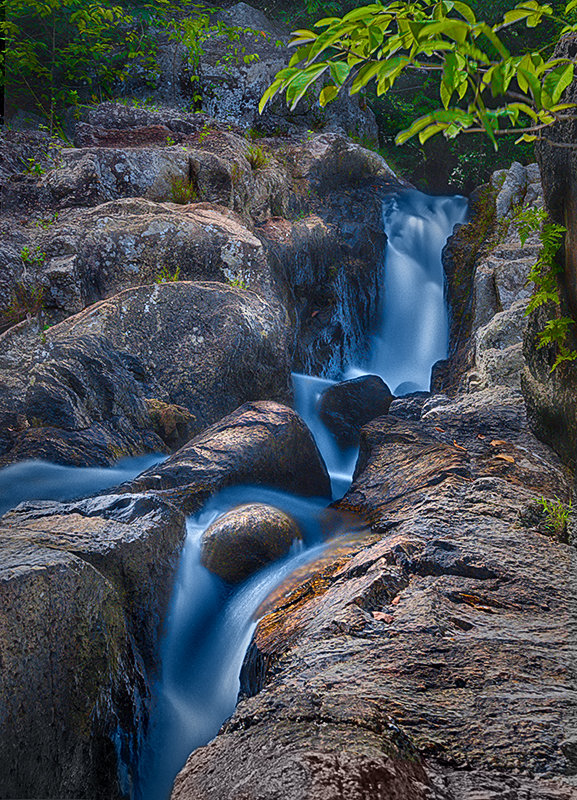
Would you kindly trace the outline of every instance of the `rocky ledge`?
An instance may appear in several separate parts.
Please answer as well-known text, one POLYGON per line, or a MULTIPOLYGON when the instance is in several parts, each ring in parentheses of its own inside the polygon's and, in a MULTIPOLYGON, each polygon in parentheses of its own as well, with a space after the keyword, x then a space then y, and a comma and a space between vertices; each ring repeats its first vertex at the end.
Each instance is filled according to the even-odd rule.
MULTIPOLYGON (((175 783, 172 799, 278 798, 371 799, 378 797, 450 800, 554 800, 577 798, 576 696, 575 557, 571 519, 566 515, 556 526, 544 511, 543 496, 568 508, 573 477, 555 453, 531 434, 520 388, 527 295, 525 285, 532 251, 520 252, 513 214, 516 167, 496 184, 502 191, 499 213, 510 218, 500 244, 480 247, 471 265, 456 263, 472 291, 472 302, 462 315, 470 327, 447 372, 454 384, 450 394, 426 394, 393 401, 388 413, 361 428, 360 453, 352 486, 336 508, 366 520, 367 530, 329 542, 323 558, 294 574, 265 604, 241 674, 241 698, 235 712, 212 742, 193 753, 175 783)), ((537 171, 522 169, 522 193, 528 203, 542 203, 537 171)), ((475 219, 456 235, 466 242, 478 223, 475 219)))

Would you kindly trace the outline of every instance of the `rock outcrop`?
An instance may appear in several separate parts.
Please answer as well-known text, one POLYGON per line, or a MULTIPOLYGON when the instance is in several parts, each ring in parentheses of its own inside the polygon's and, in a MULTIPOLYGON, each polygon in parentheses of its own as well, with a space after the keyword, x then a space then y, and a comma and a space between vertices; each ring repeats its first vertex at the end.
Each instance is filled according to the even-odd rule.
POLYGON ((306 496, 330 497, 330 482, 326 468, 310 432, 300 417, 291 409, 273 402, 256 402, 245 404, 198 436, 161 464, 144 472, 130 484, 121 487, 124 491, 155 493, 189 513, 197 511, 212 494, 230 485, 248 483, 262 484, 306 496))
POLYGON ((323 392, 319 401, 319 417, 334 435, 340 447, 350 447, 358 444, 361 427, 368 422, 387 413, 394 398, 389 389, 382 379, 375 375, 367 375, 331 386, 323 392))
POLYGON ((106 496, 97 499, 65 504, 49 502, 25 505, 0 519, 0 656, 2 663, 0 678, 0 768, 2 797, 125 797, 133 777, 136 756, 147 727, 150 695, 149 677, 157 667, 158 639, 185 530, 184 517, 172 507, 157 498, 106 496))
POLYGON ((293 541, 302 539, 302 535, 295 521, 285 513, 273 507, 259 502, 240 506, 224 514, 208 527, 203 534, 201 542, 201 562, 210 571, 230 583, 239 583, 254 573, 288 553, 293 541))
POLYGON ((75 465, 112 464, 122 456, 165 450, 170 439, 163 440, 154 432, 159 429, 154 400, 188 410, 187 433, 200 431, 247 400, 269 399, 285 400, 290 397, 290 372, 286 330, 278 310, 252 292, 214 283, 171 282, 127 290, 55 325, 35 340, 12 338, 11 358, 5 357, 6 371, 26 370, 17 383, 12 376, 2 389, 6 423, 11 424, 3 456, 3 462, 41 457, 75 465))
POLYGON ((199 796, 214 800, 245 793, 254 798, 372 798, 377 796, 458 800, 497 796, 573 799, 576 790, 567 776, 576 770, 570 734, 575 718, 572 678, 575 643, 566 637, 574 595, 574 550, 541 534, 526 519, 525 511, 542 493, 567 498, 569 489, 561 466, 550 450, 527 433, 517 393, 480 392, 456 401, 431 401, 423 418, 415 423, 384 416, 364 427, 354 484, 337 507, 363 515, 372 529, 362 540, 338 541, 322 560, 286 585, 264 609, 241 676, 244 698, 214 741, 192 754, 176 781, 172 797, 177 800, 199 796))

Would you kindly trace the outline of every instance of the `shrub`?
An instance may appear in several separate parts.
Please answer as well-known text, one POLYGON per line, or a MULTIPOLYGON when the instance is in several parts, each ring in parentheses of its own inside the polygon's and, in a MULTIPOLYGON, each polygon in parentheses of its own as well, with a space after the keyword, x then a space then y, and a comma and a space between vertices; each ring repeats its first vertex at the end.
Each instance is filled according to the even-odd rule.
POLYGON ((250 145, 247 150, 246 157, 253 170, 261 169, 267 166, 270 161, 270 155, 268 155, 260 145, 250 145))
POLYGON ((193 181, 192 180, 179 177, 175 177, 171 179, 171 195, 174 203, 186 205, 198 199, 198 194, 193 181))

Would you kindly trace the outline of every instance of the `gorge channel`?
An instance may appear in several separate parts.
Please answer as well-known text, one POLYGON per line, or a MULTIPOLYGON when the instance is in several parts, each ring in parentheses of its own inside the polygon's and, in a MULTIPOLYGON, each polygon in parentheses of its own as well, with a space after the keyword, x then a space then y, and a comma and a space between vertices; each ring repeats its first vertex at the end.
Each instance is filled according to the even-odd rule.
MULTIPOLYGON (((156 709, 136 788, 126 774, 122 789, 141 800, 158 800, 169 795, 174 777, 191 751, 210 740, 235 707, 241 665, 255 625, 255 614, 265 597, 297 567, 322 552, 326 500, 306 500, 253 486, 230 489, 213 498, 201 512, 188 520, 186 541, 174 590, 161 656, 163 678, 156 688, 156 709), (294 517, 303 531, 304 547, 296 548, 288 557, 257 574, 233 592, 200 565, 199 546, 204 529, 221 514, 242 502, 264 502, 277 506, 294 517)), ((447 310, 444 300, 441 250, 454 225, 464 220, 467 204, 465 198, 431 198, 414 191, 386 198, 383 213, 388 242, 381 322, 374 334, 371 354, 367 362, 348 365, 345 379, 367 374, 380 375, 396 396, 428 389, 432 364, 446 356, 448 340, 447 310)), ((342 452, 318 417, 317 404, 320 393, 335 381, 299 374, 294 375, 295 406, 310 428, 330 472, 334 499, 343 495, 351 480, 357 451, 342 452)), ((0 476, 11 480, 7 470, 19 469, 18 478, 28 486, 27 497, 20 493, 9 506, 26 499, 66 499, 125 480, 152 463, 122 465, 122 472, 98 470, 108 475, 88 475, 82 470, 68 471, 65 477, 65 492, 30 485, 31 476, 39 471, 47 477, 57 466, 28 463, 7 468, 0 476)), ((338 535, 338 519, 330 519, 331 535, 338 535)))

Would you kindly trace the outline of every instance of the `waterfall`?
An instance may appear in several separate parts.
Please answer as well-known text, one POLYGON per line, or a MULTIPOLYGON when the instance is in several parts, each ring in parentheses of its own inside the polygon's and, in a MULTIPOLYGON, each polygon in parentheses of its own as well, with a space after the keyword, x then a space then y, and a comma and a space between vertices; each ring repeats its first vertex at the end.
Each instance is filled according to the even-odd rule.
POLYGON ((444 277, 441 256, 444 244, 453 231, 454 225, 465 220, 468 201, 463 197, 430 197, 415 190, 390 196, 384 203, 383 212, 384 224, 388 239, 386 256, 382 306, 378 328, 375 332, 370 356, 366 364, 351 366, 344 377, 351 378, 366 374, 378 374, 397 396, 420 390, 429 391, 432 366, 439 360, 446 358, 448 349, 448 313, 444 295, 444 277))

